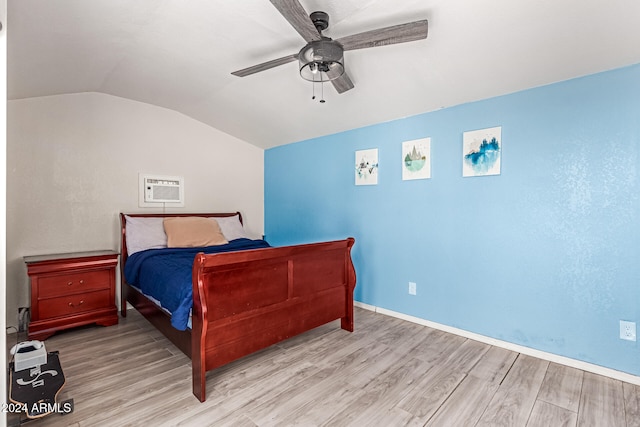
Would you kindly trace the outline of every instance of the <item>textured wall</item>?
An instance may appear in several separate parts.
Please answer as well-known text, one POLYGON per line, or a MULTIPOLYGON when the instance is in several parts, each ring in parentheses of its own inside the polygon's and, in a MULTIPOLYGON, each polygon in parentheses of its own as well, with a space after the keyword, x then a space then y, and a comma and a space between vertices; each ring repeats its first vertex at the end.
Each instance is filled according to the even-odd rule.
POLYGON ((548 352, 640 375, 640 360, 637 343, 619 340, 619 320, 640 321, 640 176, 640 64, 535 89, 267 150, 265 154, 265 228, 268 241, 283 244, 355 236, 354 256, 358 277, 356 299, 362 302, 548 352), (502 173, 498 176, 462 178, 462 132, 502 125, 502 173), (401 142, 431 136, 431 180, 401 181, 401 142), (379 184, 375 186, 354 186, 354 151, 369 148, 379 148, 379 184), (417 296, 408 295, 408 281, 417 282, 417 296))
POLYGON ((173 111, 104 94, 87 93, 11 101, 8 105, 7 308, 7 322, 15 325, 17 307, 29 305, 28 279, 22 257, 28 255, 103 249, 120 249, 119 212, 162 212, 162 208, 138 208, 138 173, 184 176, 185 181, 185 207, 176 209, 183 212, 242 211, 250 235, 261 236, 263 232, 263 150, 173 111))

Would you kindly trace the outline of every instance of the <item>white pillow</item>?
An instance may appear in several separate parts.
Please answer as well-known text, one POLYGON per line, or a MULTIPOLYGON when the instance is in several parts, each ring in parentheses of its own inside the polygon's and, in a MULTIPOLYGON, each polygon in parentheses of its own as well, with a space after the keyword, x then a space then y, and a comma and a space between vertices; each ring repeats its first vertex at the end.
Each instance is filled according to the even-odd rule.
POLYGON ((125 215, 126 223, 126 240, 128 256, 137 252, 148 249, 167 248, 167 236, 164 229, 163 222, 164 218, 160 217, 133 217, 125 215))
POLYGON ((217 221, 224 236, 229 241, 240 238, 247 238, 245 231, 239 219, 239 215, 235 215, 230 217, 221 217, 211 218, 217 221))

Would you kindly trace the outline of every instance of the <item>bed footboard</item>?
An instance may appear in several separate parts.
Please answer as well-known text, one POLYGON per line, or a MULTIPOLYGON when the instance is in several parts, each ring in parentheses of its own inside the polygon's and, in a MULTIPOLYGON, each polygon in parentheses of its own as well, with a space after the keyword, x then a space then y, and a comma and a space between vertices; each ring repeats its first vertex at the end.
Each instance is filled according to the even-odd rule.
POLYGON ((201 253, 196 256, 193 268, 193 291, 194 299, 191 343, 192 347, 193 393, 201 402, 206 400, 206 372, 261 349, 334 320, 341 319, 341 328, 353 332, 353 292, 356 282, 355 271, 351 258, 351 248, 356 240, 349 238, 339 241, 207 255, 201 253))

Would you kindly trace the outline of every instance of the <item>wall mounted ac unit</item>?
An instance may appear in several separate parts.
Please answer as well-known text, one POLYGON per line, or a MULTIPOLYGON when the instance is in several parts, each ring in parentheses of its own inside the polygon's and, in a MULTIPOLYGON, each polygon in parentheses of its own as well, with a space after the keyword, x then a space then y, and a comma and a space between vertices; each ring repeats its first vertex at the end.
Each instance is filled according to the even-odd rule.
POLYGON ((168 204, 173 207, 184 207, 184 177, 152 175, 139 174, 140 185, 139 190, 139 207, 157 207, 161 204, 168 204))

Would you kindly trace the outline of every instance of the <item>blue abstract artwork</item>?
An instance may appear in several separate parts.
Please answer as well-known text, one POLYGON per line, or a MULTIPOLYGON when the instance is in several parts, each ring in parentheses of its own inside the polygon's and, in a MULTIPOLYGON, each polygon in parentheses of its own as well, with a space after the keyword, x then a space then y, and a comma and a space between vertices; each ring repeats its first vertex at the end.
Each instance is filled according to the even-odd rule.
POLYGON ((463 139, 463 177, 469 177, 495 175, 499 175, 501 170, 501 154, 502 150, 501 127, 494 127, 475 131, 464 132, 463 139))

